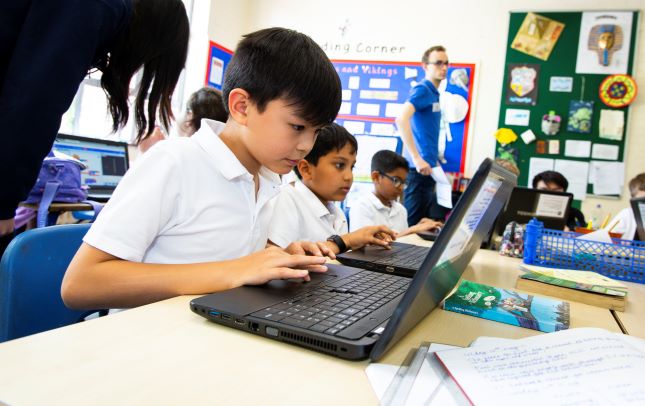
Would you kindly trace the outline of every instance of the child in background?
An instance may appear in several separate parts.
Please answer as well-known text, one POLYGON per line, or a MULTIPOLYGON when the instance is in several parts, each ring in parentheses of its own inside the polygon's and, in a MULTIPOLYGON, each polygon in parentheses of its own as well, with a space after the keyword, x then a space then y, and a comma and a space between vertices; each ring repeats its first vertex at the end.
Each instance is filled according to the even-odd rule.
POLYGON ((416 225, 409 227, 407 221, 407 209, 396 200, 401 196, 406 185, 409 168, 407 160, 395 152, 387 150, 380 150, 372 157, 371 166, 371 176, 375 192, 362 195, 350 209, 350 228, 355 230, 368 225, 384 224, 396 232, 398 237, 422 231, 428 231, 440 228, 442 224, 436 221, 424 218, 416 225))
POLYGON ((301 240, 314 242, 323 241, 335 253, 340 253, 350 249, 358 249, 370 243, 388 248, 396 233, 383 225, 364 227, 349 233, 345 215, 333 202, 345 200, 353 182, 352 170, 356 161, 357 141, 345 128, 335 123, 320 130, 314 146, 310 153, 298 163, 296 174, 300 180, 294 186, 284 185, 278 198, 269 233, 269 241, 281 247, 287 247, 291 242, 301 240))
MULTIPOLYGON (((222 94, 219 90, 209 87, 203 87, 191 95, 187 103, 185 115, 177 122, 177 131, 180 136, 189 137, 193 135, 201 126, 201 120, 205 118, 221 122, 226 122, 228 117, 222 98, 222 94)), ((155 127, 153 133, 138 144, 139 153, 144 153, 153 145, 160 141, 167 139, 161 128, 155 127)))
POLYGON ((191 138, 177 137, 160 143, 141 157, 137 165, 130 169, 89 231, 67 270, 61 289, 64 302, 71 308, 123 308, 141 305, 180 295, 209 293, 281 278, 308 278, 308 271, 323 271, 327 248, 298 243, 288 247, 288 252, 275 247, 265 249, 273 205, 272 199, 279 193, 280 175, 289 172, 312 148, 319 129, 335 120, 341 101, 341 85, 336 70, 320 47, 306 35, 284 28, 269 28, 246 35, 239 44, 226 72, 223 91, 229 118, 225 124, 205 119, 200 129, 191 138), (306 251, 317 256, 293 255, 289 253, 306 251))
MULTIPOLYGON (((631 207, 622 210, 610 221, 605 228, 607 230, 611 230, 612 232, 622 234, 621 238, 626 239, 633 240, 636 233, 637 226, 633 211, 631 207)), ((628 185, 630 192, 632 198, 636 198, 645 197, 645 173, 642 173, 631 179, 628 185)))
POLYGON ((222 98, 222 94, 219 90, 209 87, 203 87, 192 94, 189 99, 186 105, 186 113, 178 123, 178 131, 179 135, 189 137, 193 135, 196 131, 200 129, 201 124, 201 120, 205 118, 225 123, 228 117, 222 98))

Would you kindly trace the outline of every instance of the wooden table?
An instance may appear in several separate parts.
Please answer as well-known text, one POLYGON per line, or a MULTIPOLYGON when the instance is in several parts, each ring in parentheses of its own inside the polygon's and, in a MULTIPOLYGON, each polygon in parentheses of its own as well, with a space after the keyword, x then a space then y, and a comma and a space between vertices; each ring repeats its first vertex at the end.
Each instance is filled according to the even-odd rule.
MULTIPOLYGON (((0 401, 12 406, 52 404, 77 405, 161 405, 266 404, 377 405, 377 400, 364 372, 368 362, 351 362, 214 324, 188 310, 191 297, 182 296, 82 323, 0 344, 0 401)), ((409 350, 425 340, 465 346, 481 335, 515 338, 541 334, 535 331, 435 309, 387 354, 381 362, 399 365, 409 350)), ((501 257, 496 252, 479 250, 465 274, 465 278, 509 288, 514 286, 519 260, 501 257)), ((619 332, 618 326, 608 310, 572 303, 571 312, 572 327, 595 326, 619 332)), ((406 240, 426 244, 415 236, 406 240)))
POLYGON ((626 307, 624 312, 614 311, 613 313, 617 321, 623 328, 627 334, 645 339, 645 284, 624 282, 628 287, 628 293, 626 307))

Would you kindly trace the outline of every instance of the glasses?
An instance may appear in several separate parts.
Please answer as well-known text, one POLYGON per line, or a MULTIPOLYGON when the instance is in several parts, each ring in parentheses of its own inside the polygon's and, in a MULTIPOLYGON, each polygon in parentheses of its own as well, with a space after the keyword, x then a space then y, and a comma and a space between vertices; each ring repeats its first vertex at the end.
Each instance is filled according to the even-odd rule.
POLYGON ((391 176, 379 170, 379 174, 384 177, 390 180, 395 187, 402 187, 404 190, 408 185, 408 180, 403 180, 400 178, 396 176, 391 176))
POLYGON ((434 65, 440 68, 444 66, 448 67, 449 63, 449 61, 445 60, 447 61, 437 60, 439 61, 428 62, 428 64, 434 65))

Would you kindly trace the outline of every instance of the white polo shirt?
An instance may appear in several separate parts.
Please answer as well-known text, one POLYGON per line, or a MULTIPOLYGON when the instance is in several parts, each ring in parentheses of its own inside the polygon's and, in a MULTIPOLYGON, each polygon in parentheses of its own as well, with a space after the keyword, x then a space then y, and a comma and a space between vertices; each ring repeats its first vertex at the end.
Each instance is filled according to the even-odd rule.
POLYGON ((272 216, 273 199, 280 191, 280 177, 266 168, 261 168, 257 201, 253 177, 218 136, 225 124, 210 120, 203 120, 201 128, 190 138, 174 138, 158 143, 138 159, 122 180, 84 239, 86 243, 119 258, 136 262, 174 264, 218 261, 239 258, 264 248, 267 242, 269 222, 272 216))
POLYGON ((283 185, 279 196, 275 204, 275 208, 269 231, 269 240, 283 248, 295 241, 324 241, 333 234, 341 235, 348 233, 348 225, 344 213, 331 201, 325 206, 316 195, 300 181, 296 181, 295 186, 283 185))
POLYGON ((352 204, 349 211, 351 231, 353 231, 366 226, 385 225, 398 233, 408 228, 407 217, 407 210, 403 205, 396 201, 391 202, 391 207, 385 206, 374 193, 370 192, 364 194, 352 204))

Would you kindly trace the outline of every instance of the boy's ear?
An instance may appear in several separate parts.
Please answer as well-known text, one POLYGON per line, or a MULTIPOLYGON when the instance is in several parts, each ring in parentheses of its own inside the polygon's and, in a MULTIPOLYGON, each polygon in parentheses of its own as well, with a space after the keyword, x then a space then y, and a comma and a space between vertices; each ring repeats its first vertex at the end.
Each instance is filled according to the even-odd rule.
POLYGON ((380 173, 377 171, 372 171, 371 174, 371 178, 373 183, 377 183, 380 179, 380 173))
POLYGON ((228 104, 230 115, 234 120, 243 125, 245 125, 247 121, 248 117, 248 109, 251 102, 250 94, 243 89, 239 88, 235 88, 229 93, 228 104))
POLYGON ((302 180, 309 180, 311 177, 311 172, 312 166, 309 162, 304 159, 301 159, 298 163, 297 167, 300 174, 301 174, 302 180))

